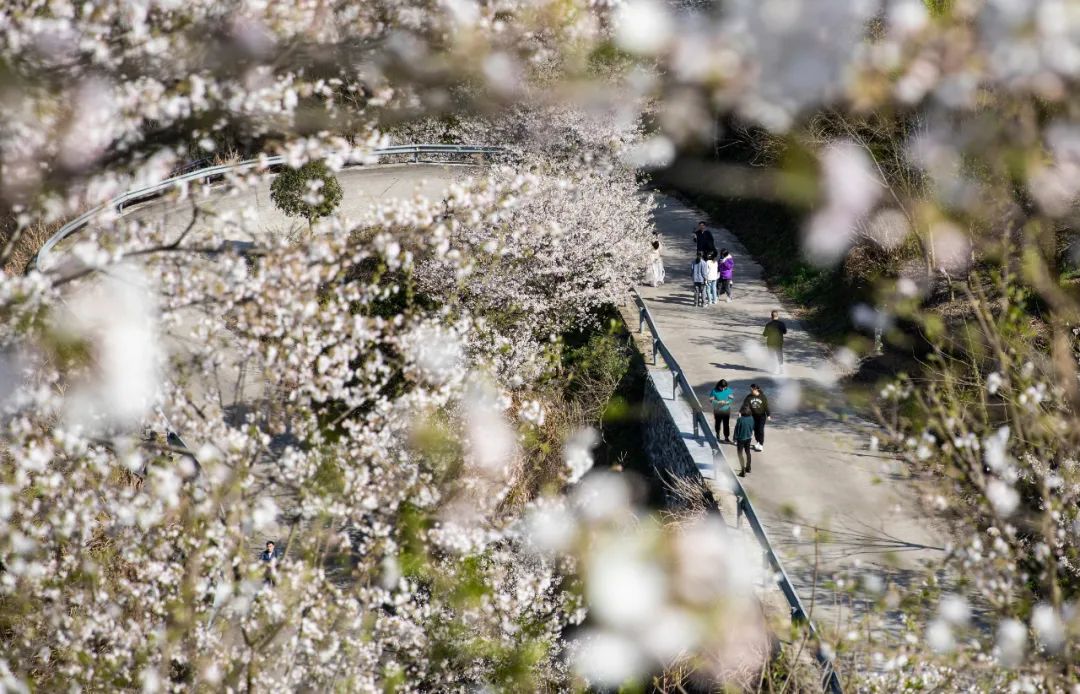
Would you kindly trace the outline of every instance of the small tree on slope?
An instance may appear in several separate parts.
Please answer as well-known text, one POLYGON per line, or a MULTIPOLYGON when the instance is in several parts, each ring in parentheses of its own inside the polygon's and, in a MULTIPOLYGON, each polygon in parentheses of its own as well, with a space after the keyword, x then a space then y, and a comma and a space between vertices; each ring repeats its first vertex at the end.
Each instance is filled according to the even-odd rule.
POLYGON ((339 182, 323 161, 318 160, 308 162, 297 169, 287 168, 274 179, 271 185, 271 199, 277 208, 288 216, 305 218, 308 223, 308 232, 311 233, 315 221, 332 213, 340 203, 343 194, 339 182))

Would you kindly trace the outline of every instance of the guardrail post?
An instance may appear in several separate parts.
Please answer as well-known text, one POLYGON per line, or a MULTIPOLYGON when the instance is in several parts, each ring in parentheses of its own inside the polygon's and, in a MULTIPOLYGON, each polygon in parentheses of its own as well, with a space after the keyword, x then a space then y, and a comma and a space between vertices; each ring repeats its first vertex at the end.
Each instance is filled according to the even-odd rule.
POLYGON ((672 386, 672 400, 676 400, 675 399, 677 395, 678 385, 678 380, 681 375, 679 371, 672 370, 673 381, 672 386))
POLYGON ((646 319, 645 308, 639 308, 639 331, 638 329, 639 334, 643 333, 646 319))
POLYGON ((744 510, 743 499, 737 496, 736 509, 736 528, 741 530, 743 517, 745 515, 744 510))
POLYGON ((657 365, 657 353, 658 355, 660 341, 655 335, 652 342, 653 346, 652 353, 652 365, 657 365))
POLYGON ((699 436, 700 430, 699 413, 695 412, 693 418, 693 434, 695 437, 699 436))
MULTIPOLYGON (((831 694, 843 694, 842 688, 838 674, 833 666, 831 661, 827 661, 822 668, 826 671, 824 676, 825 684, 824 689, 831 694)), ((825 656, 821 655, 819 660, 825 660, 825 656)))

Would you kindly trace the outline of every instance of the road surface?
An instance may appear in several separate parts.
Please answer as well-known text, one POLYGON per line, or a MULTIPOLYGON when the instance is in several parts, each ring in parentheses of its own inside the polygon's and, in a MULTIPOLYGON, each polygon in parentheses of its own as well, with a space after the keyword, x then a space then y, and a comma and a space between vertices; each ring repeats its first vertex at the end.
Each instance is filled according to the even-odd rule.
MULTIPOLYGON (((827 633, 845 632, 862 614, 877 590, 897 590, 925 576, 925 562, 943 557, 943 537, 930 526, 919 505, 916 485, 896 459, 870 449, 872 423, 861 420, 845 406, 839 383, 841 369, 765 285, 762 271, 732 234, 716 229, 724 220, 709 221, 718 247, 730 249, 735 259, 734 302, 695 308, 690 269, 695 250, 692 232, 702 215, 672 197, 660 196, 654 222, 663 240, 667 282, 658 288, 640 287, 661 336, 706 408, 710 391, 718 379, 726 379, 735 391, 737 408, 753 382, 761 385, 769 399, 773 416, 767 427, 765 451, 753 455, 753 472, 742 481, 805 606, 814 605, 813 621, 827 633), (761 333, 772 309, 779 309, 788 329, 785 347, 786 375, 776 376, 761 333), (854 598, 835 588, 837 579, 861 583, 854 598)), ((729 464, 738 470, 735 446, 721 444, 729 464)))

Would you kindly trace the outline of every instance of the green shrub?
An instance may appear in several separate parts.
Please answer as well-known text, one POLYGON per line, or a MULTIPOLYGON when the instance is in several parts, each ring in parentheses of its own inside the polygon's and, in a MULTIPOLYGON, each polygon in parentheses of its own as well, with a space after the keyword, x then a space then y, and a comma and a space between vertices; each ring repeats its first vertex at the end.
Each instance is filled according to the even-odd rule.
POLYGON ((288 168, 279 174, 272 183, 270 196, 276 207, 288 216, 306 219, 310 230, 316 220, 332 213, 340 203, 343 195, 339 182, 322 160, 309 162, 296 169, 288 168))

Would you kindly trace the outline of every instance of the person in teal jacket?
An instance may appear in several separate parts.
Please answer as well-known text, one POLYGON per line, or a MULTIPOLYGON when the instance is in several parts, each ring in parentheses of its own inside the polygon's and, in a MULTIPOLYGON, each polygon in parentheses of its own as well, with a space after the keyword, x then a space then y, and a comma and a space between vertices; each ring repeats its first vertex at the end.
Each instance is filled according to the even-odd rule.
POLYGON ((751 461, 752 443, 754 432, 754 419, 748 405, 743 405, 735 425, 734 435, 740 467, 739 476, 742 477, 751 472, 751 461))
POLYGON ((723 443, 730 443, 730 412, 735 396, 727 381, 721 378, 709 395, 713 406, 715 434, 718 441, 721 437, 721 425, 723 429, 723 443))

